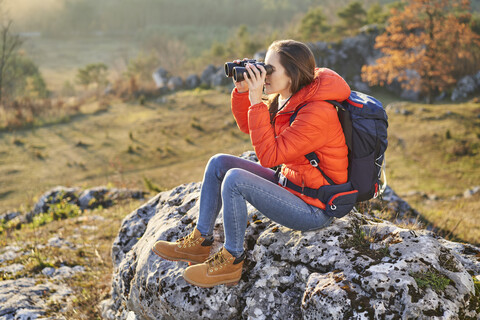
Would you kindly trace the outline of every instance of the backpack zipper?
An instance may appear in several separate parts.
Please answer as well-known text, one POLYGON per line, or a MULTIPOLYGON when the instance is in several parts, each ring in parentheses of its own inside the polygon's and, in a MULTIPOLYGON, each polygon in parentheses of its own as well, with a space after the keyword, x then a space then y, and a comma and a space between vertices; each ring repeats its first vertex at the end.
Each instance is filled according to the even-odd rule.
POLYGON ((358 190, 354 190, 352 191, 344 192, 336 194, 329 200, 328 204, 331 205, 332 205, 334 200, 339 197, 345 195, 356 193, 358 193, 358 190))

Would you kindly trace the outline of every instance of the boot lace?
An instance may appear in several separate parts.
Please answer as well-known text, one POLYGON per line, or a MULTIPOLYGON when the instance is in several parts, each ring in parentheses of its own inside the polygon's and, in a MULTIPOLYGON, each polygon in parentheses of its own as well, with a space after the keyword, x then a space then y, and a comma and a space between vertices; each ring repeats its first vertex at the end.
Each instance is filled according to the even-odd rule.
POLYGON ((183 248, 190 247, 196 244, 200 238, 200 237, 195 239, 194 231, 188 235, 184 237, 179 239, 176 241, 178 246, 183 248))
POLYGON ((228 262, 228 260, 223 254, 223 250, 220 250, 215 254, 207 259, 205 262, 209 267, 209 271, 212 272, 215 270, 216 271, 222 268, 223 268, 224 264, 228 262))

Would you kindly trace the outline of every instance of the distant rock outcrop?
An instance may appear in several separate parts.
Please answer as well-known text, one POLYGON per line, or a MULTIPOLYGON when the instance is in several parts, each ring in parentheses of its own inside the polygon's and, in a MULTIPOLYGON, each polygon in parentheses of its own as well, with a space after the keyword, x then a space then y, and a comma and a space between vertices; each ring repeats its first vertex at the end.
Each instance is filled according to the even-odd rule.
MULTIPOLYGON (((201 183, 190 183, 159 194, 126 217, 112 248, 114 271, 111 298, 101 303, 102 313, 106 319, 341 319, 477 319, 480 315, 480 293, 475 291, 474 278, 480 281, 480 248, 448 241, 427 230, 409 230, 369 215, 353 212, 341 219, 336 219, 328 228, 307 232, 294 231, 276 224, 248 205, 249 224, 246 235, 247 257, 240 285, 229 287, 222 285, 209 289, 199 288, 186 283, 181 275, 187 263, 163 260, 152 253, 151 246, 159 239, 171 241, 189 233, 194 227, 198 217, 198 202, 201 183)), ((214 231, 217 247, 221 245, 224 237, 220 214, 214 231)), ((384 200, 386 207, 392 202, 400 210, 403 204, 393 192, 384 200)))
POLYGON ((131 199, 143 199, 147 192, 137 190, 110 188, 102 186, 84 190, 77 188, 70 188, 62 186, 59 186, 44 193, 36 203, 32 211, 28 212, 23 218, 24 222, 31 222, 36 215, 48 212, 50 206, 59 202, 65 200, 72 204, 78 205, 79 209, 92 209, 101 206, 105 208, 111 206, 116 200, 131 199))
POLYGON ((479 94, 480 90, 480 71, 473 75, 464 77, 458 81, 456 88, 452 91, 451 100, 454 101, 458 101, 463 100, 469 97, 474 94, 479 94))
MULTIPOLYGON (((374 64, 376 60, 383 54, 374 48, 375 40, 381 31, 376 25, 364 26, 357 36, 345 38, 337 42, 320 42, 308 43, 315 56, 317 66, 331 68, 341 75, 354 90, 370 93, 370 86, 362 80, 361 75, 362 66, 374 64)), ((152 75, 158 89, 170 89, 168 90, 160 90, 161 94, 184 88, 193 89, 201 85, 215 87, 232 85, 231 79, 225 77, 223 66, 208 65, 199 76, 191 75, 185 80, 185 86, 180 85, 181 78, 171 76, 168 71, 162 68, 157 69, 152 75), (171 78, 176 78, 174 85, 171 78)), ((478 73, 460 79, 449 98, 454 102, 464 100, 480 92, 480 71, 473 71, 478 73)), ((418 72, 408 69, 402 80, 394 79, 392 83, 383 85, 387 90, 407 100, 417 101, 422 98, 418 88, 406 89, 402 87, 402 83, 419 77, 418 72)), ((265 58, 266 51, 262 50, 254 54, 253 59, 261 60, 265 58)), ((448 95, 444 92, 437 99, 442 100, 448 95)))

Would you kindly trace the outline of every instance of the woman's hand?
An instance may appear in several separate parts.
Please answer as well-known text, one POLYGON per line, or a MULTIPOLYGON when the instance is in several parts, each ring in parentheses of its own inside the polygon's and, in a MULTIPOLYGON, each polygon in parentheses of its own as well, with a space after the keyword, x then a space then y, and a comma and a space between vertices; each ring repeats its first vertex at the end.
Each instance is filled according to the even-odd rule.
POLYGON ((253 64, 247 64, 246 69, 249 75, 249 77, 244 73, 245 81, 248 85, 249 91, 249 97, 251 105, 257 104, 262 102, 262 98, 264 85, 266 76, 266 71, 264 67, 260 65, 256 66, 253 64))
POLYGON ((241 81, 239 82, 233 81, 235 86, 237 89, 238 93, 244 93, 250 90, 249 89, 247 82, 246 84, 246 81, 241 81))
MULTIPOLYGON (((237 82, 234 80, 233 79, 234 84, 237 89, 238 92, 241 93, 247 92, 249 89, 248 84, 244 81, 237 82)), ((237 64, 240 64, 242 60, 234 60, 233 62, 237 64)), ((248 58, 244 58, 243 61, 248 60, 248 58)))

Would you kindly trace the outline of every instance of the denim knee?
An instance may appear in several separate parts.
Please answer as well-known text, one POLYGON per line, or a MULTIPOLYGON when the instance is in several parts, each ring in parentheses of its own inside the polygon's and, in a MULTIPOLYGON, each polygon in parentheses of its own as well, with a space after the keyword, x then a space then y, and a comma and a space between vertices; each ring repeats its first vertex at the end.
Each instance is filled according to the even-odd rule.
POLYGON ((241 181, 243 177, 244 171, 243 169, 233 168, 229 170, 226 172, 223 182, 222 190, 237 191, 238 191, 236 187, 237 183, 241 181))
POLYGON ((221 174, 218 174, 225 170, 221 169, 226 167, 227 163, 226 159, 228 158, 228 155, 219 153, 213 156, 209 159, 206 169, 206 172, 213 173, 215 173, 216 178, 220 178, 221 174))

